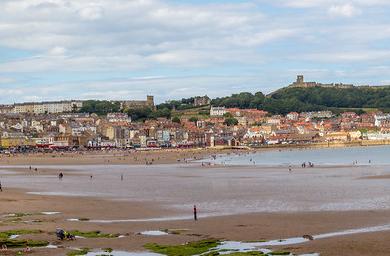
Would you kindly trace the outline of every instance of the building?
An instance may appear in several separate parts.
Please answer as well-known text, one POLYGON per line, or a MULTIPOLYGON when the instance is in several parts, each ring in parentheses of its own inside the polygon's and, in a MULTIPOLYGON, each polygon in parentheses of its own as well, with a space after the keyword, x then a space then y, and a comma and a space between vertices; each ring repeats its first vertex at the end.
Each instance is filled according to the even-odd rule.
POLYGON ((112 123, 121 122, 127 123, 131 123, 131 117, 124 113, 109 113, 108 112, 107 117, 108 122, 112 123))
POLYGON ((339 88, 344 89, 353 88, 354 86, 353 84, 333 83, 329 84, 325 84, 314 82, 305 82, 304 80, 304 76, 302 75, 298 75, 296 81, 289 85, 289 87, 296 87, 307 88, 316 87, 335 88, 339 88))
POLYGON ((291 112, 287 114, 286 117, 287 119, 293 121, 297 121, 299 118, 299 113, 295 112, 291 112))
POLYGON ((202 106, 209 105, 211 102, 210 98, 206 95, 204 96, 198 96, 194 98, 194 101, 193 106, 202 106))
POLYGON ((14 106, 12 105, 0 105, 0 114, 8 114, 13 112, 14 106))
POLYGON ((154 100, 154 96, 152 96, 148 95, 146 100, 144 101, 122 101, 121 104, 121 108, 124 109, 144 108, 153 108, 155 107, 154 100))
POLYGON ((390 114, 378 114, 374 116, 375 120, 374 123, 375 121, 375 126, 377 127, 381 127, 381 126, 389 121, 390 121, 390 114))
POLYGON ((225 114, 227 113, 226 108, 224 107, 213 107, 213 105, 210 109, 210 116, 215 117, 221 117, 225 114))
POLYGON ((3 148, 14 148, 18 147, 35 146, 35 141, 29 138, 24 134, 21 132, 9 132, 3 131, 0 137, 0 147, 3 148))
POLYGON ((264 122, 268 113, 268 112, 262 110, 254 109, 245 109, 233 108, 229 108, 225 111, 229 113, 240 122, 239 123, 239 124, 244 126, 248 125, 252 125, 264 122))
POLYGON ((13 105, 13 108, 12 113, 22 114, 22 113, 45 114, 61 113, 68 112, 72 112, 79 111, 82 107, 84 102, 80 101, 54 101, 52 102, 39 102, 21 103, 17 103, 13 105))
POLYGON ((311 118, 326 119, 331 118, 333 115, 334 114, 330 111, 318 111, 316 112, 304 112, 300 113, 300 117, 307 118, 311 118))

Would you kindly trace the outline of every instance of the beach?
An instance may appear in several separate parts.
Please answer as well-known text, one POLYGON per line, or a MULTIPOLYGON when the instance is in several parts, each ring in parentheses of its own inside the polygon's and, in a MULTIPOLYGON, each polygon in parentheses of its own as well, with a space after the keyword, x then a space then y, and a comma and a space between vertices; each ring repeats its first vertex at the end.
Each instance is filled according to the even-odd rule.
MULTIPOLYGON (((300 237, 304 235, 319 236, 315 240, 295 244, 266 247, 273 250, 288 251, 297 255, 312 253, 323 255, 389 255, 390 248, 387 242, 390 237, 388 193, 387 185, 389 174, 387 166, 347 165, 330 165, 304 169, 295 167, 291 174, 285 166, 227 166, 219 165, 203 166, 211 152, 200 152, 196 158, 208 157, 198 162, 187 162, 183 159, 196 159, 189 153, 185 155, 160 155, 160 160, 165 159, 163 164, 146 165, 116 162, 112 155, 102 156, 93 155, 77 162, 85 156, 67 157, 65 162, 57 162, 57 157, 8 157, 9 167, 3 161, 0 173, 3 189, 0 195, 0 231, 27 229, 42 230, 40 234, 27 234, 20 237, 47 241, 58 248, 32 248, 28 255, 65 255, 73 248, 112 248, 116 250, 131 252, 146 252, 144 245, 150 243, 174 245, 211 238, 223 241, 267 241, 300 237), (110 234, 119 234, 114 238, 78 238, 74 241, 58 241, 53 233, 58 227, 66 230, 99 231, 110 234), (173 230, 169 235, 153 236, 139 234, 143 231, 173 230), (199 221, 192 220, 192 208, 195 203, 198 208, 199 221), (62 180, 57 179, 60 171, 65 175, 62 180), (331 233, 349 231, 338 235, 331 233), (107 163, 108 158, 114 162, 107 163), (11 216, 18 213, 19 217, 11 216)), ((142 153, 144 157, 150 159, 159 157, 156 153, 142 153)), ((0 255, 14 255, 15 251, 10 250, 0 255)), ((134 159, 132 154, 127 160, 134 159)))
POLYGON ((17 154, 4 154, 0 155, 0 165, 54 165, 52 164, 69 165, 75 164, 82 165, 105 164, 120 164, 145 165, 146 163, 151 164, 168 164, 179 163, 196 159, 200 159, 215 154, 221 154, 239 152, 246 152, 247 150, 237 150, 229 148, 211 149, 196 149, 173 149, 163 150, 159 149, 143 151, 139 150, 117 150, 113 149, 109 150, 105 150, 64 152, 49 152, 17 154))

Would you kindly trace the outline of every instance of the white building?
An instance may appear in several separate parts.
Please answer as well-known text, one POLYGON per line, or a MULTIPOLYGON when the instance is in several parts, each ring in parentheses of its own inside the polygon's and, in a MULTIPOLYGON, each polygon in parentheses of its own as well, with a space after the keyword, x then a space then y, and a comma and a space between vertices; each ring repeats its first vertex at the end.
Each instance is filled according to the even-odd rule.
POLYGON ((223 116, 227 112, 225 107, 214 107, 212 106, 210 110, 210 116, 215 117, 219 117, 223 116))
POLYGON ((80 110, 83 105, 83 101, 54 101, 52 102, 41 102, 37 103, 33 102, 29 103, 18 103, 14 104, 13 111, 11 112, 16 113, 26 113, 43 114, 60 113, 76 111, 80 110))
POLYGON ((291 112, 287 114, 286 117, 288 120, 297 121, 299 118, 299 113, 295 112, 291 112))
POLYGON ((108 113, 107 116, 107 120, 110 122, 124 122, 131 123, 131 117, 124 113, 108 113))
POLYGON ((388 133, 367 133, 367 139, 370 140, 390 140, 390 134, 388 133))
POLYGON ((386 114, 388 115, 376 115, 374 116, 375 120, 375 126, 377 127, 381 127, 383 122, 386 121, 390 121, 390 114, 386 114))

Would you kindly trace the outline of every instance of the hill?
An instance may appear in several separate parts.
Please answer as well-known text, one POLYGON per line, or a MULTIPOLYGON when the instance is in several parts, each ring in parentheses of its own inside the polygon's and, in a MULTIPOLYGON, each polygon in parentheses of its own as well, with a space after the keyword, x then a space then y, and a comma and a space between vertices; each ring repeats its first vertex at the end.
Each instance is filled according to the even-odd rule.
MULTIPOLYGON (((261 92, 254 93, 244 92, 225 97, 217 98, 211 101, 211 106, 222 106, 230 108, 238 108, 247 109, 251 108, 264 110, 274 114, 286 114, 290 112, 300 112, 330 110, 336 113, 348 111, 353 111, 359 113, 378 110, 386 112, 390 112, 390 86, 354 86, 334 84, 326 85, 309 82, 301 84, 296 83, 287 87, 278 90, 266 96, 261 92)), ((194 106, 194 98, 183 99, 171 101, 157 105, 155 109, 149 108, 136 108, 125 110, 134 120, 142 120, 161 117, 172 118, 170 117, 199 118, 203 118, 208 116, 209 112, 209 105, 199 106, 194 106)), ((79 111, 92 113, 105 114, 111 112, 119 111, 120 106, 119 102, 97 101, 86 101, 85 106, 79 111)))
POLYGON ((357 86, 350 88, 328 88, 322 87, 300 88, 284 88, 272 94, 270 97, 276 100, 284 100, 293 99, 299 102, 320 108, 325 108, 329 109, 334 108, 358 108, 362 109, 366 108, 389 109, 390 107, 390 87, 370 87, 366 86, 362 87, 357 86))
POLYGON ((342 112, 352 110, 356 112, 363 112, 374 109, 379 109, 389 113, 390 107, 390 87, 386 86, 378 87, 360 86, 354 86, 349 88, 331 87, 314 86, 312 87, 286 87, 278 90, 266 96, 260 92, 254 94, 250 93, 244 93, 234 94, 228 97, 219 98, 212 100, 212 105, 219 106, 246 108, 253 108, 262 109, 274 114, 285 114, 292 111, 301 112, 310 111, 331 110, 335 112, 342 112))

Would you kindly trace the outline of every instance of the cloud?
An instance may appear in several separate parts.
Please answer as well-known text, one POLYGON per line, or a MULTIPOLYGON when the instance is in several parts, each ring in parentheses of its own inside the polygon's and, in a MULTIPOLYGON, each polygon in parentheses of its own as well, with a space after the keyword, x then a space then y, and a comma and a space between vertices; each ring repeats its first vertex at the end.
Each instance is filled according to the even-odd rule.
MULTIPOLYGON (((81 99, 104 99, 117 100, 144 99, 147 93, 155 96, 157 102, 163 102, 168 99, 174 99, 184 97, 190 97, 196 95, 203 95, 207 94, 211 97, 219 97, 225 95, 229 95, 234 92, 247 91, 255 92, 261 89, 252 89, 262 81, 262 77, 250 76, 184 76, 182 77, 136 77, 124 79, 110 80, 98 80, 86 82, 61 83, 57 83, 46 85, 39 85, 32 87, 18 86, 11 90, 0 90, 0 101, 4 103, 9 103, 33 100, 37 100, 41 101, 46 100, 81 99), (77 96, 71 93, 77 90, 77 96), (214 85, 210 88, 208 84, 214 85)), ((260 88, 264 90, 267 88, 260 88)))
POLYGON ((267 25, 264 15, 254 4, 176 4, 161 0, 88 0, 27 0, 9 1, 0 1, 0 9, 4 10, 0 18, 0 46, 29 51, 36 53, 33 57, 10 62, 0 67, 3 72, 29 72, 33 72, 57 69, 89 70, 95 68, 99 70, 110 65, 112 69, 122 69, 124 64, 130 70, 159 65, 179 65, 183 67, 208 67, 212 63, 242 63, 247 56, 249 64, 257 54, 260 60, 256 47, 270 43, 292 35, 296 31, 292 28, 279 28, 267 25))
POLYGON ((351 17, 361 14, 361 10, 357 8, 353 5, 349 3, 348 4, 338 5, 333 5, 329 8, 328 13, 332 16, 351 17))
MULTIPOLYGON (((300 70, 319 78, 333 77, 337 82, 339 78, 349 78, 358 72, 360 79, 387 80, 385 71, 380 77, 363 72, 374 66, 390 66, 389 59, 390 24, 386 10, 390 4, 387 0, 276 0, 272 2, 266 0, 232 1, 111 0, 1 0, 0 5, 0 67, 0 82, 3 87, 9 84, 29 95, 44 99, 62 97, 138 97, 153 92, 160 100, 188 96, 192 93, 226 93, 230 90, 269 90, 288 84, 300 70), (127 79, 130 77, 153 77, 153 79, 127 79), (93 87, 101 80, 105 80, 102 87, 93 87), (48 85, 58 90, 48 92, 48 85), (73 82, 78 79, 82 81, 75 86, 73 82), (257 77, 253 81, 248 77, 257 77)), ((0 100, 8 101, 4 95, 0 100)))
POLYGON ((373 61, 375 62, 379 60, 387 60, 390 56, 390 50, 371 50, 367 49, 359 51, 331 52, 325 53, 309 54, 303 57, 304 59, 313 60, 320 62, 329 62, 333 63, 342 62, 346 62, 369 61, 373 61))
POLYGON ((102 18, 103 14, 103 8, 100 6, 91 5, 91 6, 84 7, 78 11, 80 16, 83 20, 94 21, 102 18))
MULTIPOLYGON (((276 3, 289 7, 298 8, 307 8, 324 7, 328 7, 334 5, 344 6, 347 5, 354 5, 370 7, 381 6, 385 6, 390 4, 390 2, 386 0, 276 0, 276 3)), ((265 0, 260 0, 260 2, 263 2, 267 0, 265 0)))
POLYGON ((66 49, 64 47, 56 46, 49 50, 48 54, 50 55, 59 56, 64 56, 66 52, 66 49))
MULTIPOLYGON (((142 68, 144 65, 141 56, 134 55, 112 56, 64 56, 60 54, 51 54, 53 55, 36 56, 29 58, 21 59, 5 63, 0 63, 0 72, 9 73, 48 72, 46 71, 77 72, 107 71, 114 69, 124 71, 136 70, 142 68)), ((61 54, 61 51, 57 52, 61 54)))
POLYGON ((0 75, 0 84, 8 84, 16 82, 16 80, 12 78, 6 77, 1 77, 0 75))
POLYGON ((24 94, 24 91, 21 89, 6 89, 0 88, 0 95, 12 95, 19 96, 24 94))

